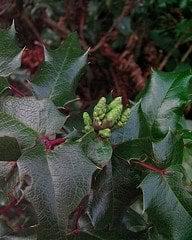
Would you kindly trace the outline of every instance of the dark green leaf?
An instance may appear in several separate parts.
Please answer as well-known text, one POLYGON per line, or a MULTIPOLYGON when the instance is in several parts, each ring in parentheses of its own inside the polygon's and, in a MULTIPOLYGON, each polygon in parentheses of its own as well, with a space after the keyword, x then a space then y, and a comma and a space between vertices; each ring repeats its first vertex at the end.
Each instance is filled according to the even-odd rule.
POLYGON ((93 179, 93 191, 90 197, 88 208, 88 214, 95 229, 104 229, 107 225, 114 226, 119 225, 123 218, 126 211, 128 207, 133 201, 140 193, 140 192, 137 188, 141 180, 139 173, 126 162, 115 157, 113 157, 112 162, 112 168, 110 164, 109 164, 101 171, 96 174, 93 179))
POLYGON ((192 238, 192 231, 191 227, 192 221, 192 197, 184 188, 182 180, 183 176, 176 167, 168 169, 170 173, 164 176, 159 175, 154 173, 150 173, 144 180, 140 185, 143 191, 144 206, 144 210, 148 212, 149 219, 157 228, 159 233, 166 239, 183 240, 187 240, 192 238))
POLYGON ((184 72, 173 72, 169 73, 157 72, 153 72, 151 81, 149 87, 144 96, 141 102, 142 111, 143 111, 152 130, 153 135, 156 136, 164 134, 168 132, 170 127, 173 131, 178 127, 178 123, 181 119, 182 113, 183 108, 187 102, 189 97, 188 92, 189 81, 190 81, 192 76, 190 71, 184 72))
POLYGON ((13 23, 10 29, 0 30, 0 40, 1 38, 0 45, 0 76, 1 76, 5 77, 9 75, 15 70, 20 67, 21 61, 21 56, 22 52, 20 48, 17 45, 15 39, 15 28, 13 23))
POLYGON ((93 133, 91 133, 82 138, 81 145, 84 152, 87 157, 99 167, 101 168, 107 164, 110 160, 112 156, 112 148, 111 143, 107 140, 102 139, 97 136, 93 133))
POLYGON ((0 161, 15 161, 20 157, 21 153, 19 145, 16 139, 12 137, 6 136, 0 136, 0 161))
POLYGON ((77 36, 75 34, 71 34, 67 39, 64 44, 63 44, 57 49, 51 51, 47 54, 45 62, 40 71, 33 81, 32 85, 34 93, 40 98, 48 98, 52 100, 58 106, 63 106, 66 102, 75 98, 75 92, 77 85, 77 79, 79 74, 84 66, 85 66, 87 57, 87 53, 82 54, 77 36))
POLYGON ((38 136, 38 134, 29 127, 23 123, 18 119, 17 119, 9 114, 2 112, 0 112, 0 133, 6 135, 16 138, 21 148, 25 148, 35 144, 35 141, 38 136))
POLYGON ((33 205, 38 218, 39 225, 38 232, 38 239, 53 239, 65 239, 65 235, 67 230, 68 221, 68 217, 75 209, 79 204, 82 198, 89 193, 91 185, 92 174, 96 170, 96 166, 83 154, 80 144, 65 144, 60 146, 50 153, 45 152, 43 146, 38 145, 33 148, 26 150, 18 162, 19 172, 21 179, 30 176, 31 182, 24 192, 24 195, 33 205))
POLYGON ((9 85, 7 80, 5 78, 1 78, 0 76, 0 94, 1 94, 7 89, 9 85))
POLYGON ((133 232, 139 232, 144 231, 147 227, 147 225, 143 217, 135 211, 130 208, 129 208, 125 214, 125 216, 123 218, 123 224, 127 227, 125 228, 133 232))
POLYGON ((56 108, 52 102, 46 99, 44 100, 37 100, 31 97, 21 98, 8 97, 6 98, 0 98, 0 133, 7 136, 15 137, 20 144, 21 148, 25 148, 31 146, 35 144, 35 140, 42 134, 50 134, 55 133, 61 129, 65 122, 66 118, 61 115, 56 108))
POLYGON ((111 139, 113 145, 114 144, 116 145, 130 140, 137 139, 141 137, 144 137, 149 135, 149 132, 147 123, 143 113, 141 109, 140 102, 137 103, 137 104, 133 106, 131 110, 131 114, 129 119, 126 125, 122 128, 118 129, 113 132, 112 131, 112 135, 111 139))
POLYGON ((183 159, 183 150, 184 146, 183 141, 181 137, 175 134, 170 130, 169 131, 165 137, 161 140, 153 143, 153 147, 154 159, 155 163, 161 166, 166 167, 171 165, 172 164, 181 164, 183 159))
POLYGON ((135 159, 139 159, 146 160, 147 158, 152 159, 153 157, 152 141, 148 138, 140 138, 138 139, 131 140, 117 146, 114 150, 115 155, 123 159, 128 160, 135 159))

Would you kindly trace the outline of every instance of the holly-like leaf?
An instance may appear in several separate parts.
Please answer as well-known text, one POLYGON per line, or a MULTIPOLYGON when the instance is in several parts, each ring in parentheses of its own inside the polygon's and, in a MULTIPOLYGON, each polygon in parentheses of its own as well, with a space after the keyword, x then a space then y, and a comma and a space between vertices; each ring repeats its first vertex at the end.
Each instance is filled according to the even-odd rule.
POLYGON ((107 164, 111 159, 113 150, 112 149, 111 143, 107 140, 102 139, 97 136, 93 133, 91 133, 82 138, 81 145, 84 152, 87 157, 92 161, 99 167, 101 168, 107 164))
POLYGON ((153 155, 152 142, 150 138, 138 138, 140 139, 136 139, 125 142, 122 144, 121 144, 114 149, 114 154, 119 157, 125 160, 129 160, 140 159, 144 160, 151 159, 149 160, 153 159, 153 155))
POLYGON ((0 136, 0 161, 15 161, 20 157, 21 153, 19 145, 16 139, 8 136, 0 136))
POLYGON ((177 133, 173 133, 170 129, 166 136, 162 139, 158 141, 152 142, 153 141, 149 138, 141 138, 128 141, 122 144, 121 144, 114 149, 114 154, 119 157, 128 161, 133 160, 131 161, 138 160, 144 160, 148 162, 150 162, 156 165, 157 166, 165 168, 173 164, 181 164, 183 159, 183 150, 184 146, 183 141, 181 135, 180 137, 177 133))
POLYGON ((55 133, 62 128, 63 125, 65 120, 63 116, 57 110, 55 106, 51 101, 46 99, 42 100, 36 100, 36 99, 32 97, 24 98, 17 98, 12 97, 8 98, 3 98, 0 102, 0 107, 1 111, 5 112, 13 117, 14 117, 32 129, 40 134, 50 134, 55 133))
POLYGON ((15 29, 14 22, 11 27, 8 29, 1 29, 0 32, 0 40, 1 38, 0 45, 0 76, 6 77, 7 76, 11 74, 15 70, 20 67, 21 63, 21 59, 22 51, 17 45, 15 38, 15 29))
POLYGON ((33 81, 32 85, 34 93, 40 98, 48 98, 52 100, 58 106, 63 107, 64 103, 75 98, 75 91, 77 86, 77 82, 78 76, 84 66, 85 66, 87 57, 87 52, 83 54, 80 48, 79 42, 77 37, 75 34, 71 34, 66 40, 58 49, 50 51, 48 52, 46 57, 45 62, 40 71, 33 81))
POLYGON ((87 212, 92 224, 94 229, 98 230, 105 229, 109 225, 114 227, 119 225, 122 220, 127 209, 133 201, 140 193, 139 189, 137 187, 141 180, 137 170, 136 170, 123 160, 113 157, 112 160, 112 167, 110 162, 102 171, 98 171, 94 176, 92 186, 93 190, 90 196, 87 212))
POLYGON ((132 107, 130 117, 126 125, 122 128, 115 130, 112 134, 111 140, 113 144, 119 144, 130 140, 137 139, 143 137, 153 137, 157 138, 161 137, 167 133, 169 129, 174 130, 180 127, 179 123, 183 114, 182 112, 183 108, 189 99, 188 89, 189 83, 192 78, 192 72, 186 71, 184 72, 173 72, 169 73, 157 72, 153 72, 152 76, 151 81, 148 88, 145 92, 141 100, 136 105, 132 107))
POLYGON ((173 130, 177 129, 180 120, 182 115, 183 108, 189 99, 188 89, 189 83, 192 77, 191 72, 187 71, 183 72, 172 72, 168 73, 160 72, 153 72, 150 84, 141 102, 141 108, 144 113, 148 123, 152 130, 153 134, 155 137, 159 135, 166 134, 170 128, 173 130))
POLYGON ((130 140, 137 139, 141 137, 145 137, 149 135, 148 125, 143 112, 141 108, 141 103, 139 102, 131 108, 131 114, 127 123, 123 128, 120 128, 112 132, 112 136, 111 138, 112 144, 113 144, 117 145, 130 140))
POLYGON ((166 239, 183 240, 187 240, 192 238, 192 231, 191 227, 192 221, 192 198, 191 194, 187 192, 182 184, 182 180, 183 176, 181 172, 176 167, 167 169, 170 171, 167 175, 163 176, 154 173, 150 173, 143 181, 140 185, 143 191, 144 210, 146 210, 149 216, 149 220, 156 226, 159 233, 161 235, 166 239))
POLYGON ((30 184, 24 191, 24 195, 28 201, 32 203, 36 212, 38 220, 38 239, 41 240, 48 239, 53 240, 58 239, 65 239, 65 235, 67 231, 68 217, 79 204, 82 198, 89 193, 91 185, 92 174, 96 170, 96 166, 91 162, 83 152, 79 143, 75 144, 64 144, 53 151, 49 153, 45 152, 43 147, 38 144, 34 147, 26 151, 19 160, 18 164, 20 179, 30 176, 31 180, 30 184))
POLYGON ((0 133, 3 135, 12 137, 16 138, 21 148, 25 148, 35 144, 35 141, 38 136, 37 132, 36 132, 24 123, 10 114, 4 113, 5 112, 0 112, 0 133))
POLYGON ((167 167, 171 165, 172 164, 181 164, 183 159, 183 150, 184 146, 182 138, 178 135, 169 130, 169 131, 165 137, 161 140, 156 142, 153 142, 153 146, 154 162, 160 166, 165 167, 167 167))

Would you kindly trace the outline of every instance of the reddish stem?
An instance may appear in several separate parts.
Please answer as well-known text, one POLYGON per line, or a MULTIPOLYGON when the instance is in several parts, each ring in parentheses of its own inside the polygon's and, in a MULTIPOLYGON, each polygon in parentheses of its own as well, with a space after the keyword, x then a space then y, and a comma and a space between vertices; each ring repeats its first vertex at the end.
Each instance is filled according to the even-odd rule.
POLYGON ((65 139, 63 138, 58 138, 51 140, 46 136, 45 136, 41 138, 42 143, 45 145, 46 150, 52 150, 57 146, 65 142, 65 139))
POLYGON ((9 88, 11 90, 12 94, 18 97, 23 97, 26 95, 23 93, 14 86, 11 84, 9 88))
POLYGON ((2 207, 0 207, 0 215, 6 216, 10 216, 8 215, 10 214, 12 210, 14 210, 16 215, 18 216, 24 213, 24 211, 17 205, 18 201, 18 199, 14 197, 11 201, 11 202, 6 205, 2 207))
POLYGON ((167 170, 165 169, 160 168, 153 165, 152 164, 140 161, 135 161, 136 164, 138 164, 144 168, 156 173, 160 174, 161 175, 165 175, 167 174, 167 170))

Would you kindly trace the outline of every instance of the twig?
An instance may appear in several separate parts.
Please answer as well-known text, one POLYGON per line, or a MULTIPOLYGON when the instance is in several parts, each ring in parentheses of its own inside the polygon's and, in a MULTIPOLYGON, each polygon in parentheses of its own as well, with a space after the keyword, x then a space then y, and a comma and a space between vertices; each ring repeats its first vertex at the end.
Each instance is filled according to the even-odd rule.
POLYGON ((175 49, 177 49, 181 43, 180 38, 175 45, 174 48, 170 50, 164 58, 162 62, 160 64, 158 69, 160 70, 164 70, 163 69, 167 63, 169 59, 172 55, 175 49))
POLYGON ((54 30, 60 34, 61 34, 63 38, 67 38, 65 37, 69 34, 69 30, 65 28, 63 28, 57 24, 58 23, 53 20, 47 17, 46 17, 44 18, 43 19, 44 23, 53 30, 54 30))
POLYGON ((188 57, 191 53, 192 51, 192 45, 190 45, 190 46, 183 56, 181 60, 181 62, 184 62, 188 57))

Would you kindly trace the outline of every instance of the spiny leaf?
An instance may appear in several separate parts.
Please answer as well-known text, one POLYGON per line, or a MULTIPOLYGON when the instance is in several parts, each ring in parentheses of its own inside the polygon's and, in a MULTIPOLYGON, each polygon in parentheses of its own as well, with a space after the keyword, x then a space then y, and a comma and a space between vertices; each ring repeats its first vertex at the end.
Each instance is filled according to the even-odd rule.
POLYGON ((1 29, 0 32, 0 40, 1 38, 0 45, 0 76, 1 76, 5 77, 9 75, 15 70, 20 67, 21 63, 21 56, 22 52, 20 48, 18 47, 16 42, 15 39, 15 29, 14 22, 11 27, 8 29, 1 29))
POLYGON ((156 138, 161 137, 168 132, 169 128, 173 130, 179 127, 179 122, 181 118, 183 108, 189 99, 188 89, 189 83, 192 78, 192 72, 186 71, 184 72, 173 72, 169 73, 157 72, 153 72, 150 84, 142 99, 131 109, 131 114, 129 119, 127 123, 124 127, 117 130, 112 133, 112 137, 111 139, 113 144, 119 144, 133 139, 137 139, 141 137, 151 137, 151 135, 156 138))
POLYGON ((188 70, 184 72, 172 72, 168 73, 160 72, 153 72, 151 80, 149 87, 141 101, 141 106, 146 118, 149 125, 155 137, 159 135, 162 136, 162 132, 164 134, 168 132, 170 127, 173 131, 177 128, 182 115, 183 108, 189 99, 188 89, 190 80, 192 79, 192 74, 188 70))
POLYGON ((142 111, 141 106, 139 101, 138 103, 131 108, 131 113, 128 121, 126 125, 122 128, 120 128, 112 132, 112 136, 111 138, 112 144, 116 144, 114 145, 120 144, 124 142, 142 137, 148 136, 149 132, 148 130, 148 126, 143 112, 142 111))
MULTIPOLYGON (((47 99, 41 100, 36 100, 36 99, 32 97, 20 98, 8 97, 6 98, 1 98, 0 101, 0 109, 2 113, 3 111, 2 115, 8 115, 13 118, 17 119, 20 123, 26 125, 26 126, 39 134, 47 134, 56 133, 56 131, 60 130, 62 127, 66 119, 60 114, 54 105, 51 101, 47 99)), ((3 121, 3 118, 1 116, 0 121, 3 121)))
POLYGON ((0 98, 0 131, 1 135, 3 135, 16 138, 22 150, 23 149, 34 145, 37 138, 41 137, 42 134, 54 134, 61 129, 65 122, 66 118, 61 115, 51 101, 47 99, 41 100, 37 100, 33 97, 19 98, 10 97, 0 98))
POLYGON ((171 165, 177 164, 181 164, 183 159, 183 150, 184 146, 182 138, 178 135, 169 130, 169 131, 165 137, 161 140, 156 142, 153 142, 153 149, 154 159, 155 163, 159 165, 160 166, 167 167, 171 165))
POLYGON ((149 138, 141 138, 128 141, 121 144, 114 149, 114 153, 115 155, 128 161, 132 160, 138 160, 136 159, 143 160, 153 163, 157 166, 165 168, 173 164, 180 164, 182 163, 183 155, 183 150, 184 146, 183 141, 181 135, 180 137, 177 133, 173 133, 170 129, 166 136, 162 139, 158 141, 153 141, 149 138))
POLYGON ((82 198, 89 193, 91 185, 92 174, 96 169, 96 167, 84 154, 79 144, 65 144, 59 147, 50 153, 45 152, 43 147, 38 144, 34 147, 26 151, 18 161, 19 173, 21 179, 26 176, 30 176, 32 181, 30 185, 24 190, 24 195, 33 205, 37 215, 39 224, 38 233, 38 240, 51 239, 49 240, 61 239, 65 239, 65 235, 67 230, 68 217, 79 204, 82 198))
POLYGON ((137 186, 140 182, 140 176, 138 173, 138 171, 133 168, 126 162, 113 156, 112 161, 112 166, 110 162, 102 171, 98 171, 94 176, 92 186, 93 190, 90 196, 87 212, 92 224, 94 229, 105 229, 107 225, 114 226, 119 225, 128 207, 140 192, 137 186))
POLYGON ((35 144, 35 140, 38 136, 38 135, 34 130, 29 127, 24 123, 18 119, 14 117, 10 114, 4 113, 5 112, 0 112, 0 133, 5 135, 8 136, 16 138, 21 148, 25 148, 35 144))
POLYGON ((77 84, 77 79, 80 72, 85 65, 87 57, 87 53, 82 54, 77 36, 75 34, 71 34, 67 39, 58 49, 50 51, 47 55, 46 60, 39 73, 33 81, 32 85, 34 93, 40 98, 46 97, 52 100, 58 106, 63 106, 65 102, 66 102, 75 98, 75 92, 77 84))
POLYGON ((97 136, 96 135, 95 133, 91 133, 82 138, 82 140, 81 145, 84 152, 87 157, 97 165, 97 166, 101 168, 107 164, 110 160, 112 156, 112 147, 109 141, 105 140, 103 140, 97 136))
POLYGON ((136 139, 125 142, 124 143, 117 146, 114 150, 114 154, 118 157, 119 157, 125 160, 135 160, 133 159, 151 160, 153 157, 152 142, 150 138, 138 138, 140 139, 136 139))
POLYGON ((171 172, 165 176, 161 176, 154 173, 150 173, 143 181, 140 185, 143 191, 144 208, 147 212, 150 220, 157 228, 159 233, 166 239, 183 240, 187 240, 192 238, 192 231, 191 227, 192 221, 192 198, 191 194, 187 192, 182 184, 182 180, 183 176, 181 172, 175 167, 167 169, 171 172))

